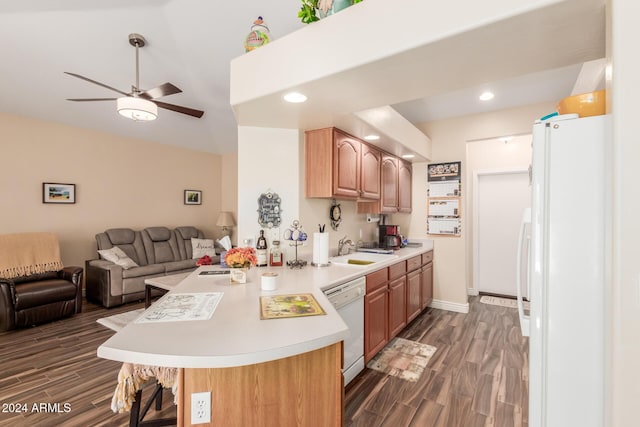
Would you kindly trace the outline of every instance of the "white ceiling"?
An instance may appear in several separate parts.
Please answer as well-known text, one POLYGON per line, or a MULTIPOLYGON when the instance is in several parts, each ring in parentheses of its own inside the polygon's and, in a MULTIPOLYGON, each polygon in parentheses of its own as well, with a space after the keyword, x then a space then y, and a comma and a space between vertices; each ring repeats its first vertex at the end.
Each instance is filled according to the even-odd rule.
MULTIPOLYGON (((0 2, 0 111, 169 144, 216 153, 236 151, 237 125, 229 103, 229 64, 231 59, 244 54, 243 42, 255 17, 262 15, 276 39, 303 27, 297 17, 300 0, 263 0, 258 4, 254 1, 214 2, 203 0, 64 0, 22 0, 18 2, 0 2), (117 97, 114 92, 64 74, 64 70, 80 74, 127 92, 135 81, 135 50, 128 42, 128 33, 140 33, 148 40, 140 55, 140 86, 145 90, 168 81, 182 89, 183 93, 165 97, 163 101, 206 111, 202 119, 198 119, 161 109, 158 120, 148 123, 137 123, 120 117, 115 111, 115 102, 72 103, 65 98, 117 97)), ((546 101, 556 101, 570 94, 580 69, 579 65, 537 73, 393 105, 409 121, 416 123, 546 101), (482 105, 477 99, 479 92, 486 87, 497 93, 494 101, 482 105)))

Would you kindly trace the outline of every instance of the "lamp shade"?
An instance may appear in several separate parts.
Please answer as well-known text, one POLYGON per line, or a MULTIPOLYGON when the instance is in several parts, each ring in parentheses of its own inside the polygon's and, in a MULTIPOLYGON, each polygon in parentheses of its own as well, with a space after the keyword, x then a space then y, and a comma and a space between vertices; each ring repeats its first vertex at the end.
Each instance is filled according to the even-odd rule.
POLYGON ((122 97, 117 99, 117 109, 119 114, 135 121, 147 121, 156 120, 158 112, 156 103, 140 98, 126 96, 128 97, 122 97))
POLYGON ((219 214, 216 224, 216 225, 222 227, 230 227, 235 225, 235 222, 230 212, 224 212, 224 211, 219 214))

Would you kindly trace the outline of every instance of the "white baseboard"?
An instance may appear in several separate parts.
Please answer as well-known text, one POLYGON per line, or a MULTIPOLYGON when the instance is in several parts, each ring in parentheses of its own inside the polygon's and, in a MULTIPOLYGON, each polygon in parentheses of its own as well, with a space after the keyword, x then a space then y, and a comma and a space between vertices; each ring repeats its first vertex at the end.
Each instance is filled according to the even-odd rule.
POLYGON ((467 303, 464 304, 434 299, 429 305, 429 306, 433 308, 456 312, 463 313, 469 313, 469 304, 467 303))
POLYGON ((468 288, 467 291, 467 293, 468 295, 477 296, 479 295, 479 293, 476 289, 472 288, 468 288))

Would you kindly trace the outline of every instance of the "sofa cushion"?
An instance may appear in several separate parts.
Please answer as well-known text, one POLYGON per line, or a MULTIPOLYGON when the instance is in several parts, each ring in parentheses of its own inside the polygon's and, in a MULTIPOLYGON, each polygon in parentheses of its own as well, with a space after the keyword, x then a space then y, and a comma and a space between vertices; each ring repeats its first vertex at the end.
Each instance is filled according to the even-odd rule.
POLYGON ((214 240, 210 239, 203 239, 191 238, 192 250, 192 259, 198 259, 206 255, 213 257, 216 255, 215 249, 215 245, 214 240))
POLYGON ((48 280, 43 280, 32 282, 25 282, 20 284, 16 284, 15 289, 15 298, 16 302, 15 307, 16 311, 62 301, 74 300, 76 297, 77 287, 72 283, 68 281, 60 279, 52 279, 48 280))
POLYGON ((122 272, 122 278, 132 278, 146 276, 150 275, 163 274, 165 270, 164 266, 159 264, 150 264, 150 265, 131 268, 122 272))
POLYGON ((192 246, 191 239, 194 238, 204 239, 204 234, 200 230, 192 226, 179 226, 181 227, 176 227, 174 231, 175 233, 179 251, 179 255, 181 260, 193 259, 192 250, 192 246))
POLYGON ((117 228, 115 229, 109 229, 102 233, 96 235, 98 250, 104 250, 117 246, 125 252, 127 256, 139 265, 147 265, 149 262, 147 258, 141 234, 139 231, 135 231, 127 228, 117 228))
POLYGON ((134 262, 131 258, 126 255, 124 251, 115 245, 113 248, 101 250, 98 250, 98 252, 103 259, 110 261, 116 264, 122 266, 124 270, 134 267, 138 267, 138 264, 134 262))
POLYGON ((167 274, 171 274, 177 271, 184 270, 193 269, 196 265, 196 260, 191 259, 187 260, 183 260, 166 263, 163 263, 163 265, 167 274))
POLYGON ((119 228, 117 229, 110 229, 105 231, 105 233, 108 237, 111 244, 114 245, 121 245, 132 244, 135 239, 135 233, 133 230, 125 228, 119 228))
POLYGON ((147 258, 149 265, 176 261, 180 259, 175 235, 166 227, 148 227, 141 232, 147 258))

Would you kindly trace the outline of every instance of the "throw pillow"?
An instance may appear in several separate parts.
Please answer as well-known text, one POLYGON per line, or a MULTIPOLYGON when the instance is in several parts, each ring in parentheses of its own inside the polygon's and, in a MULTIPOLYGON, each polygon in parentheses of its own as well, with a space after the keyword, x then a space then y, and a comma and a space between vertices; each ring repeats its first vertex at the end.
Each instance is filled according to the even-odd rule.
POLYGON ((116 264, 122 266, 124 270, 134 267, 138 267, 138 264, 126 255, 127 254, 115 245, 113 248, 105 250, 97 250, 101 257, 116 264))
POLYGON ((216 255, 215 250, 215 245, 214 240, 210 239, 205 239, 191 238, 192 246, 192 259, 198 259, 206 255, 213 257, 216 255))

